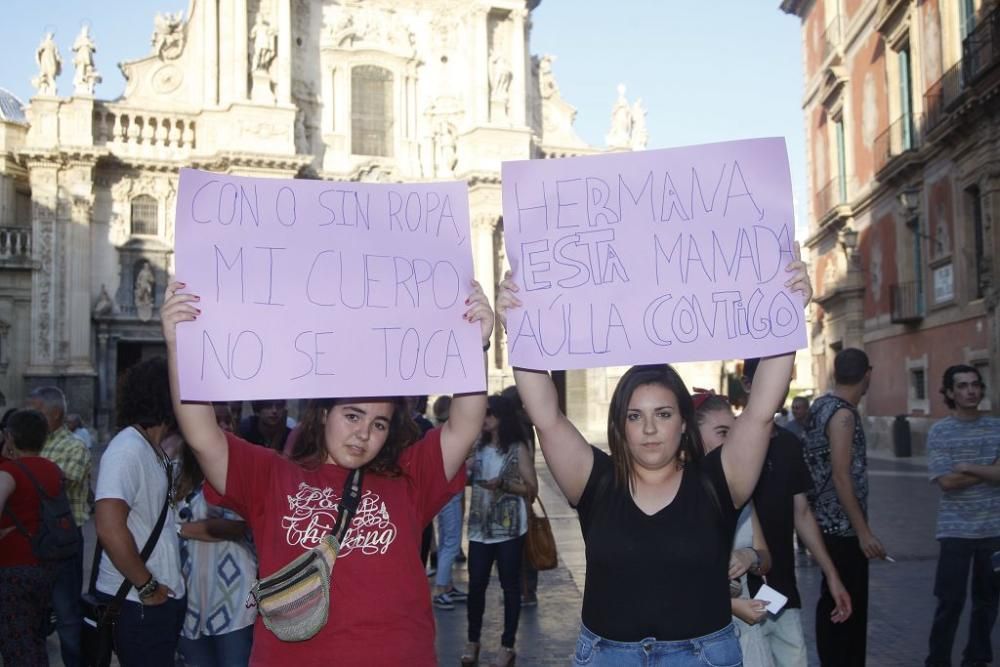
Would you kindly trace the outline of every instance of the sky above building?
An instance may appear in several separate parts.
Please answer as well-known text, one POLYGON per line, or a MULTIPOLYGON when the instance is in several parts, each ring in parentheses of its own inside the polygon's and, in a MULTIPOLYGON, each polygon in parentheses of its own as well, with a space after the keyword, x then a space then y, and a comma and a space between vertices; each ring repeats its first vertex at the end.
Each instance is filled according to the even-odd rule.
MULTIPOLYGON (((624 84, 630 103, 639 97, 648 111, 649 149, 756 137, 783 136, 787 141, 799 229, 804 229, 806 171, 802 101, 802 57, 799 19, 780 12, 778 0, 625 0, 610 3, 603 0, 544 0, 534 13, 531 52, 556 56, 553 68, 563 98, 578 109, 576 128, 582 140, 603 147, 619 83, 624 84)), ((149 50, 155 12, 187 10, 189 0, 136 0, 104 2, 89 0, 5 0, 0 32, 5 57, 0 60, 0 84, 26 103, 34 92, 29 81, 37 72, 33 54, 46 31, 53 31, 65 64, 58 91, 63 95, 72 94, 72 43, 83 23, 89 23, 97 47, 96 64, 105 81, 97 86, 97 97, 114 100, 125 87, 116 63, 145 56, 149 50)))

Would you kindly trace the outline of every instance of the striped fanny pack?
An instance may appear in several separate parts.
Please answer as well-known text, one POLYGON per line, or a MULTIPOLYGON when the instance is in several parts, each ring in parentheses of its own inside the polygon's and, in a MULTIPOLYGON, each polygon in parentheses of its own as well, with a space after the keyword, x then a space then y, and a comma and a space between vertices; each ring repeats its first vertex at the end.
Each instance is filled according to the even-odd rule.
POLYGON ((340 547, 348 530, 359 501, 363 474, 360 469, 355 469, 348 475, 340 503, 337 521, 332 531, 321 540, 320 544, 269 576, 259 580, 250 593, 267 628, 283 641, 302 641, 313 637, 327 622, 330 599, 330 579, 340 547))

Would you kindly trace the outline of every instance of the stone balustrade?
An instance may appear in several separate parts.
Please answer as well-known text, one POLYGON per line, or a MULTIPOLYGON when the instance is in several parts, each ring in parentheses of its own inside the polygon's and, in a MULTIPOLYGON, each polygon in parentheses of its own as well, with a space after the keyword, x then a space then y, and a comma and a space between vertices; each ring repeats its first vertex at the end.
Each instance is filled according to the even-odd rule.
POLYGON ((19 260, 26 261, 31 259, 31 229, 26 227, 4 226, 0 228, 0 261, 19 260))
POLYGON ((94 109, 93 136, 95 145, 108 146, 120 151, 145 155, 156 155, 162 152, 172 154, 188 152, 196 146, 196 125, 194 116, 172 113, 147 112, 113 104, 97 104, 94 109))

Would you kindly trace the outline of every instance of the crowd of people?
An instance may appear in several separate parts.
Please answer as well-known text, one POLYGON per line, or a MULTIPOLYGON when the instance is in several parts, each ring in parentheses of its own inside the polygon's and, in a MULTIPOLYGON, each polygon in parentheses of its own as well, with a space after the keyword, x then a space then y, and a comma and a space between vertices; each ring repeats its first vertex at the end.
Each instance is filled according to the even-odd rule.
MULTIPOLYGON (((633 366, 622 376, 610 400, 606 450, 590 443, 560 409, 556 386, 548 373, 514 368, 515 385, 496 395, 477 393, 438 397, 428 420, 426 397, 342 397, 309 400, 292 420, 286 400, 255 400, 244 417, 241 403, 182 403, 177 382, 176 328, 199 317, 199 299, 177 282, 168 288, 161 313, 168 355, 131 367, 118 384, 118 430, 102 454, 93 486, 90 444, 57 387, 35 389, 24 408, 4 415, 0 484, 0 651, 5 665, 47 665, 46 636, 56 630, 65 666, 93 664, 81 646, 84 557, 81 527, 94 515, 98 543, 88 587, 98 600, 115 608, 114 649, 121 665, 303 665, 437 665, 433 609, 465 608, 468 633, 460 664, 480 665, 487 591, 495 566, 502 591, 503 629, 491 665, 515 665, 521 608, 537 603, 537 575, 522 557, 532 501, 537 494, 535 440, 559 489, 579 516, 587 563, 579 634, 571 661, 576 665, 807 665, 795 570, 795 541, 809 550, 824 575, 815 614, 817 650, 823 665, 856 667, 866 662, 869 561, 891 558, 869 524, 866 438, 857 408, 873 372, 864 351, 846 348, 835 356, 833 390, 812 402, 796 396, 788 419, 774 418, 788 395, 794 354, 743 361, 745 401, 738 418, 727 396, 689 388, 669 364, 633 366), (468 592, 454 585, 454 563, 467 560, 468 592), (62 506, 62 524, 50 517, 62 506)), ((991 561, 1000 558, 1000 423, 978 412, 985 384, 975 367, 953 365, 943 377, 942 393, 952 413, 927 435, 931 478, 943 491, 938 529, 941 551, 934 591, 938 599, 926 665, 948 665, 971 571, 972 618, 963 666, 988 665, 1000 586, 991 561)), ((498 287, 495 314, 478 283, 470 287, 464 318, 488 349, 494 325, 520 304, 516 283, 508 273, 498 287)), ((812 287, 800 261, 790 263, 788 286, 809 301, 812 287)))

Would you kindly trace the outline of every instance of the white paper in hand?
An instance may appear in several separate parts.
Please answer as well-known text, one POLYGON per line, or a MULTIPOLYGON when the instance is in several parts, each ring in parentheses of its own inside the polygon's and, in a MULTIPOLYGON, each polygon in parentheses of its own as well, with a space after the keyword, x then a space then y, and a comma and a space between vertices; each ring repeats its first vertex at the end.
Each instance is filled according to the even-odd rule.
POLYGON ((776 615, 780 612, 787 602, 788 598, 776 590, 764 583, 757 593, 754 599, 768 603, 766 608, 769 613, 776 615))

